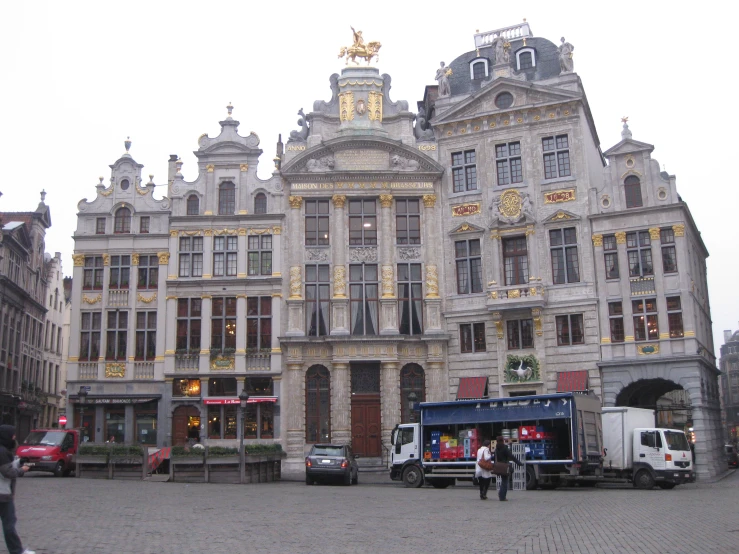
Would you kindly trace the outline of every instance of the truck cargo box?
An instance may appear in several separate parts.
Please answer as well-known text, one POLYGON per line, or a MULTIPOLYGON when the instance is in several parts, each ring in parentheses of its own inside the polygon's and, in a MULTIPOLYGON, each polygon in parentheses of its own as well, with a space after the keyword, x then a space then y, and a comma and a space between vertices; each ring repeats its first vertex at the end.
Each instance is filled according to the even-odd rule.
POLYGON ((637 428, 650 428, 655 426, 655 416, 653 410, 629 407, 604 407, 602 411, 603 429, 603 441, 605 450, 604 463, 604 468, 622 470, 632 468, 633 458, 633 442, 632 438, 633 430, 637 428))

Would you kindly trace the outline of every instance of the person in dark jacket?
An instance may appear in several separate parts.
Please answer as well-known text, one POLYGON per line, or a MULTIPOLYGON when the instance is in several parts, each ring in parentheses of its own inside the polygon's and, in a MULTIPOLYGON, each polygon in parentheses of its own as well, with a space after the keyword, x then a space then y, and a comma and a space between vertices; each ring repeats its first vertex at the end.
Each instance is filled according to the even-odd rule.
POLYGON ((14 462, 14 452, 16 447, 15 434, 15 428, 10 425, 0 425, 0 513, 5 541, 9 554, 35 554, 35 552, 24 548, 15 528, 16 522, 15 508, 13 499, 15 490, 16 478, 21 476, 30 469, 27 465, 19 466, 19 462, 14 462))
MULTIPOLYGON (((508 463, 512 462, 516 463, 519 467, 523 465, 513 454, 508 446, 506 445, 502 436, 497 436, 496 445, 494 453, 494 461, 497 463, 508 463)), ((500 501, 507 501, 506 497, 507 493, 509 476, 507 475, 501 477, 501 483, 498 496, 500 501)))

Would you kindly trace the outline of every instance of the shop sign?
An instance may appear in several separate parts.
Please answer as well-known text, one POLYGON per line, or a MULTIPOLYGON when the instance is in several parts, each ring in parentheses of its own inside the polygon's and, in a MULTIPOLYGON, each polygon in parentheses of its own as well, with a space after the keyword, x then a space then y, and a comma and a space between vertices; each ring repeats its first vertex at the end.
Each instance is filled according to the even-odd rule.
POLYGON ((454 206, 452 206, 452 214, 454 217, 463 216, 469 216, 479 214, 481 211, 481 204, 478 202, 474 203, 471 203, 454 206))
MULTIPOLYGON (((237 398, 204 398, 202 402, 206 405, 236 405, 240 404, 240 400, 237 398)), ((271 402, 276 403, 278 398, 275 396, 262 396, 260 397, 249 397, 247 403, 271 402)))
POLYGON ((93 404, 131 404, 144 403, 154 401, 159 399, 156 397, 148 397, 144 398, 138 397, 131 398, 131 397, 115 397, 111 398, 88 398, 88 403, 93 404))
POLYGON ((548 204, 566 202, 577 200, 576 199, 575 189, 569 189, 565 190, 559 190, 545 193, 544 195, 545 203, 548 204))

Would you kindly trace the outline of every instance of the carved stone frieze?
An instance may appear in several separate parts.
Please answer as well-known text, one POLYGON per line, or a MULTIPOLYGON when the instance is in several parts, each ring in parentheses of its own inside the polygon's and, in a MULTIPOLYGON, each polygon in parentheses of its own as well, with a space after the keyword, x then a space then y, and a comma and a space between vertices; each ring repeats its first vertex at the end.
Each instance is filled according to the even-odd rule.
POLYGON ((372 262, 377 261, 378 257, 378 251, 376 247, 360 247, 356 248, 351 248, 349 251, 349 258, 350 262, 372 262))
POLYGON ((397 255, 398 259, 403 260, 413 260, 420 259, 421 253, 421 249, 418 247, 410 247, 406 248, 397 248, 397 255))
POLYGON ((323 249, 306 249, 305 260, 309 262, 327 262, 329 259, 329 251, 328 247, 323 249))

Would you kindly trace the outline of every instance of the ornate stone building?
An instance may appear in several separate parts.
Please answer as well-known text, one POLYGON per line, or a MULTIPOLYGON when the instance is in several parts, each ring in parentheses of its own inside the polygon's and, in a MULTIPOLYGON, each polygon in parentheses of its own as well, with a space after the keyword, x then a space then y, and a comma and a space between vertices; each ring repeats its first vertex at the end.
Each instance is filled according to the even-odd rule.
POLYGON ((724 343, 721 347, 720 368, 722 373, 721 378, 721 395, 723 415, 722 419, 724 426, 724 436, 727 441, 736 445, 739 441, 739 332, 733 333, 729 330, 724 330, 724 343))

